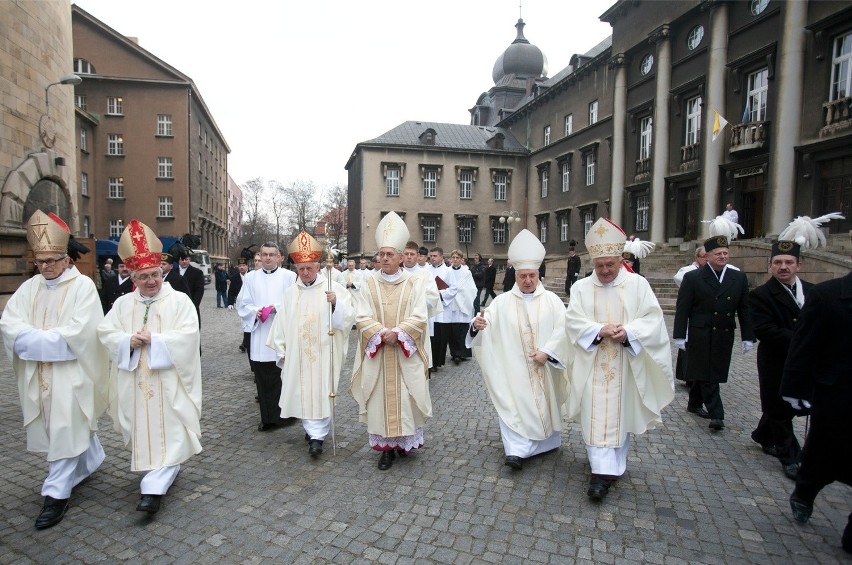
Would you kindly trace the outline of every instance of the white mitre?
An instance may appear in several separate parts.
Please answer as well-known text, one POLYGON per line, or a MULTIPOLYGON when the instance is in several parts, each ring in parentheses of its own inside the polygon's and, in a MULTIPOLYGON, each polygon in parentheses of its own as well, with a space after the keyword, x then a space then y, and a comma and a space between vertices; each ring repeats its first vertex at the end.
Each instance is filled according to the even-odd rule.
POLYGON ((605 218, 600 218, 592 225, 584 240, 591 259, 614 256, 621 257, 624 250, 626 239, 626 234, 618 225, 605 218))
POLYGON ((375 237, 377 249, 384 247, 392 247, 401 253, 410 238, 410 233, 403 219, 393 211, 389 211, 379 223, 376 229, 375 237))
POLYGON ((527 229, 522 229, 513 239, 508 250, 508 259, 512 264, 516 271, 526 269, 539 269, 546 253, 545 248, 536 236, 527 229))

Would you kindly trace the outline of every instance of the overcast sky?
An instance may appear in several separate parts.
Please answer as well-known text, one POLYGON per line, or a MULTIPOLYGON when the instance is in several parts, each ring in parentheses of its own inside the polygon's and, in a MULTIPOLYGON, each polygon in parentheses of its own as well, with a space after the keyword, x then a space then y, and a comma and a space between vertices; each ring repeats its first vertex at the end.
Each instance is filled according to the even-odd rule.
MULTIPOLYGON (((256 177, 288 183, 308 179, 321 188, 348 182, 344 167, 356 144, 374 138, 408 120, 466 124, 478 96, 493 86, 491 75, 496 58, 515 40, 520 0, 371 0, 305 0, 76 0, 76 4, 121 34, 138 38, 141 46, 193 79, 230 147, 228 170, 238 185, 256 177)), ((548 60, 548 77, 566 66, 573 53, 585 53, 609 35, 612 28, 598 19, 616 0, 522 0, 526 39, 541 49, 548 60)))

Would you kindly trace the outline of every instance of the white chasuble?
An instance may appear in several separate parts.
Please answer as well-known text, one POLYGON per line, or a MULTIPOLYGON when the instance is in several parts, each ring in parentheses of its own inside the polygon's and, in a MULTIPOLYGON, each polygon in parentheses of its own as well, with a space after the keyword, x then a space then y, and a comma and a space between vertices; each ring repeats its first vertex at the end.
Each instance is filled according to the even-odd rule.
POLYGON ((305 286, 300 279, 285 291, 282 306, 287 315, 275 317, 266 345, 276 351, 282 367, 281 416, 315 420, 331 416, 331 393, 337 391, 339 377, 347 354, 348 337, 355 318, 350 291, 338 283, 332 281, 331 288, 337 298, 333 313, 326 295, 330 285, 324 275, 320 274, 311 286, 305 286), (329 335, 329 328, 333 329, 333 335, 329 335))

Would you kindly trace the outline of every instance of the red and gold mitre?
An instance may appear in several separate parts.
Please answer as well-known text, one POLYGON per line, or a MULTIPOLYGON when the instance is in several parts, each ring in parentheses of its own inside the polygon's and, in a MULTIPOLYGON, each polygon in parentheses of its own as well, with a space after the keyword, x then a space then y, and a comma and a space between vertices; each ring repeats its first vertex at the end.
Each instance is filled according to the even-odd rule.
POLYGON ((314 237, 302 230, 288 247, 288 253, 294 263, 320 262, 323 252, 323 247, 314 237))
POLYGON ((162 258, 162 243, 153 231, 145 224, 133 218, 124 230, 120 238, 118 246, 118 254, 129 270, 133 272, 160 266, 162 258))
POLYGON ((34 254, 41 253, 58 253, 63 254, 67 253, 70 230, 66 224, 59 217, 52 213, 46 214, 39 209, 29 219, 26 226, 28 243, 34 254))

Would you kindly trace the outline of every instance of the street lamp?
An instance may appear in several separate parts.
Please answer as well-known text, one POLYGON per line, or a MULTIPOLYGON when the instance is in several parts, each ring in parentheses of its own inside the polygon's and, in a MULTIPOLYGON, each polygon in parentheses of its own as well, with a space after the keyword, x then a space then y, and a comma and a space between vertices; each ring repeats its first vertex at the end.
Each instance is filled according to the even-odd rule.
POLYGON ((523 220, 521 220, 519 212, 513 210, 511 211, 503 211, 498 219, 500 223, 507 223, 511 225, 513 223, 519 223, 523 220))
POLYGON ((49 114, 49 97, 48 95, 50 87, 57 85, 79 85, 82 81, 82 77, 78 76, 80 75, 73 74, 62 76, 58 82, 51 83, 46 86, 45 91, 45 100, 46 104, 47 114, 49 114))
POLYGON ((81 83, 83 79, 78 75, 74 74, 70 74, 62 77, 56 82, 48 84, 45 88, 45 95, 46 113, 42 115, 39 121, 39 132, 42 140, 46 147, 52 148, 55 141, 56 133, 55 127, 50 117, 49 98, 49 90, 52 86, 59 85, 77 85, 81 83))

